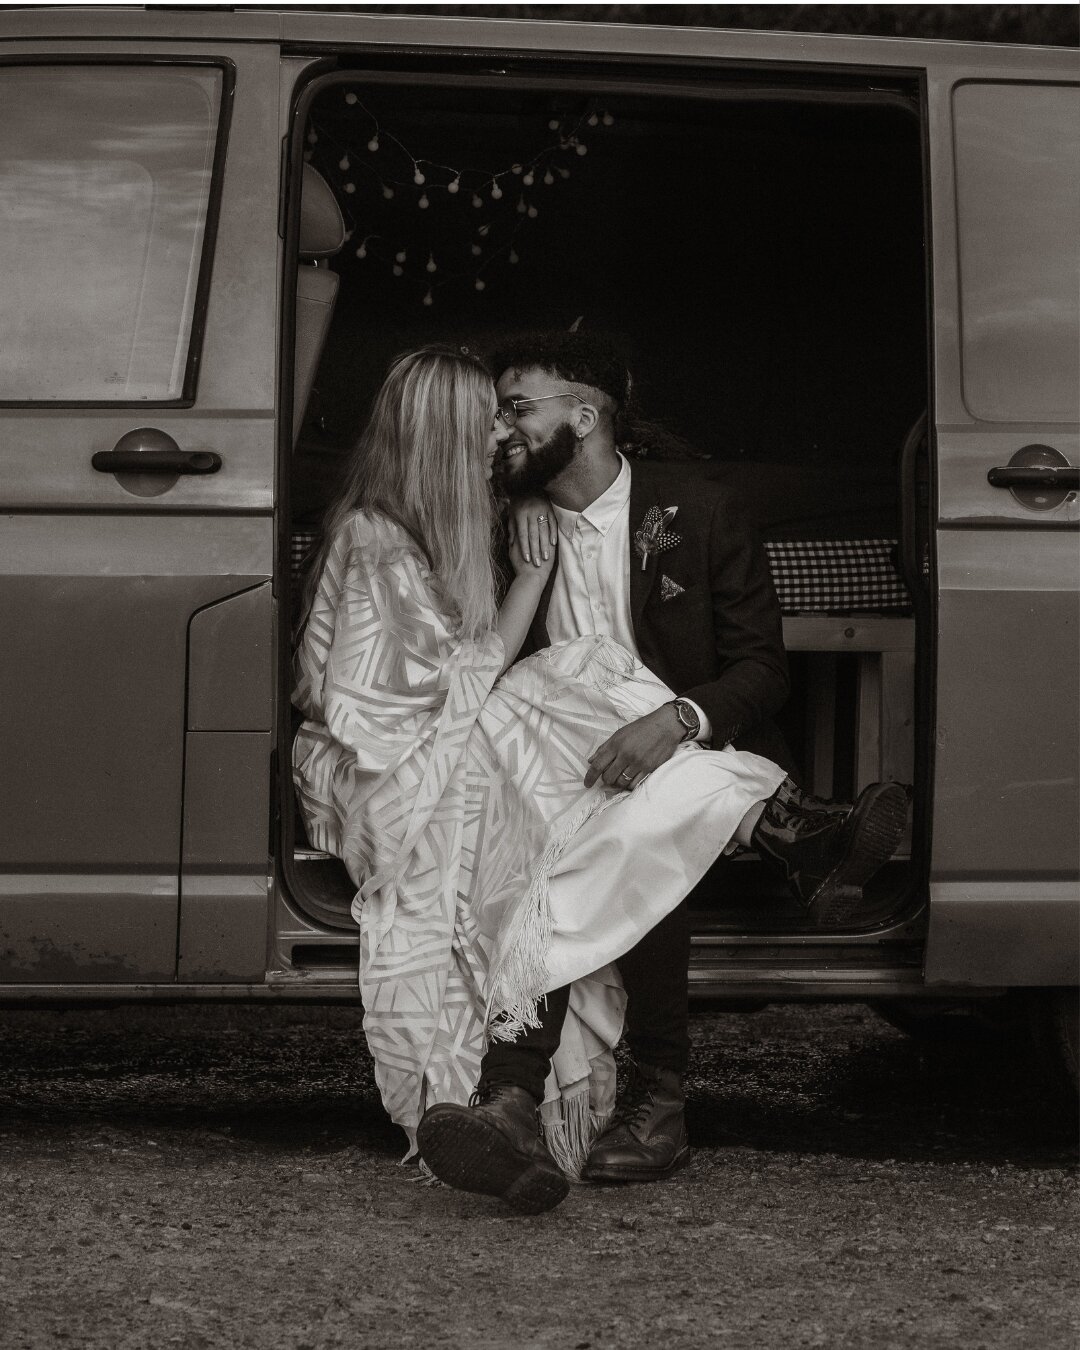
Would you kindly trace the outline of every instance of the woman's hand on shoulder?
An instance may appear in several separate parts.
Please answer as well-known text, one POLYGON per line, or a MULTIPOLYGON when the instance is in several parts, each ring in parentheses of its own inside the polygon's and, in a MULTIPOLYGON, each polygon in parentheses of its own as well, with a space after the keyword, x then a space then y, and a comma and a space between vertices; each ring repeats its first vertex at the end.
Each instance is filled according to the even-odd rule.
POLYGON ((547 543, 541 548, 534 544, 527 556, 523 550, 523 535, 515 530, 510 536, 509 558, 515 574, 515 579, 524 579, 545 584, 554 566, 557 554, 557 548, 547 543))
POLYGON ((520 573, 519 558, 522 566, 531 565, 546 574, 550 571, 558 541, 558 526, 553 509, 547 498, 540 494, 511 498, 509 503, 508 530, 512 566, 520 573))

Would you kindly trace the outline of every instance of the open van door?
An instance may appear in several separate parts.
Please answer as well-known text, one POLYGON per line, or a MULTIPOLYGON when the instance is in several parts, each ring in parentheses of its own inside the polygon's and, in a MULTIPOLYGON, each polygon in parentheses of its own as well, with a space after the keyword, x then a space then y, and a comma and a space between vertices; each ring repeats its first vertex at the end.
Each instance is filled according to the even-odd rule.
POLYGON ((1013 48, 1006 73, 991 52, 984 73, 967 65, 963 78, 945 68, 931 70, 928 93, 933 241, 937 507, 936 566, 938 588, 936 730, 930 919, 925 972, 927 981, 987 985, 1077 985, 1077 859, 1078 520, 1078 252, 1080 248, 1080 86, 1067 80, 1072 55, 1059 83, 1046 81, 1046 52, 1032 54, 1030 75, 1013 48))
MULTIPOLYGON (((190 983, 261 979, 264 965, 273 676, 272 611, 276 320, 278 301, 278 56, 276 44, 71 38, 71 20, 64 40, 0 40, 0 529, 0 702, 5 719, 0 774, 0 983, 8 985, 190 983)), ((74 27, 102 33, 113 20, 103 13, 80 16, 74 27)))

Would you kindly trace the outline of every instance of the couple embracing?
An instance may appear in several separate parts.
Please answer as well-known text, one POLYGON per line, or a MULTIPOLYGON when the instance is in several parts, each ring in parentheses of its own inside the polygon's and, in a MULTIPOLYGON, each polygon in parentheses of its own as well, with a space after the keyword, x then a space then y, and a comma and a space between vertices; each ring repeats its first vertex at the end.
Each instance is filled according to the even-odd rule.
POLYGON ((779 609, 762 551, 719 487, 690 478, 678 465, 623 456, 630 376, 615 350, 599 337, 568 333, 520 340, 495 355, 491 368, 463 349, 425 347, 393 362, 355 451, 308 583, 294 700, 306 717, 294 743, 294 778, 312 844, 341 857, 355 883, 364 1027, 384 1105, 432 1173, 450 1186, 501 1197, 517 1212, 536 1213, 559 1204, 572 1180, 658 1181, 689 1160, 682 1082, 688 1059, 689 892, 720 854, 744 845, 778 865, 813 922, 826 926, 850 919, 867 880, 889 858, 905 824, 906 794, 897 784, 874 784, 851 806, 807 797, 786 774, 768 726, 788 692, 779 609), (617 1102, 613 1050, 625 1031, 635 1067, 617 1102), (511 501, 504 543, 491 486, 492 475, 511 501), (507 586, 496 560, 508 547, 507 586))

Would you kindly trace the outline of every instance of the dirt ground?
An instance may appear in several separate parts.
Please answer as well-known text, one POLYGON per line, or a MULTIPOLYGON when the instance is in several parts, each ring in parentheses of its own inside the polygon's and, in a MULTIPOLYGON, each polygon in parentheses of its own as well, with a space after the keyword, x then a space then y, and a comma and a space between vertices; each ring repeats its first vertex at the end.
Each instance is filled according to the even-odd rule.
POLYGON ((594 1350, 634 1347, 1074 1347, 1079 1337, 1075 1119, 1047 1092, 1025 1047, 978 1039, 919 1047, 859 1005, 775 1007, 753 1015, 696 1015, 689 1112, 695 1155, 688 1169, 666 1184, 623 1188, 575 1187, 562 1207, 539 1218, 515 1218, 495 1202, 417 1183, 414 1169, 398 1166, 402 1138, 382 1114, 354 1010, 222 1008, 0 1013, 0 1338, 7 1350, 62 1346, 131 1350, 153 1347, 445 1347, 594 1350))

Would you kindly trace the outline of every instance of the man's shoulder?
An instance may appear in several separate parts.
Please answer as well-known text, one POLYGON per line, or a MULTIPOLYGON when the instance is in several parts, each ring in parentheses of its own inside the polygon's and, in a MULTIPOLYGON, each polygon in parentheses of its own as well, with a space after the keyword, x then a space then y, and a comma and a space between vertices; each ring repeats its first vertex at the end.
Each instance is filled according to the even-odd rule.
POLYGON ((665 506, 677 504, 684 513, 709 517, 719 510, 729 513, 739 514, 738 499, 729 487, 709 476, 710 460, 675 461, 642 459, 630 459, 631 485, 645 490, 651 498, 655 492, 658 505, 665 506))

